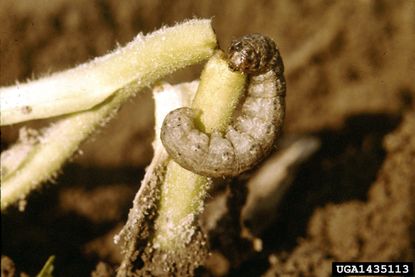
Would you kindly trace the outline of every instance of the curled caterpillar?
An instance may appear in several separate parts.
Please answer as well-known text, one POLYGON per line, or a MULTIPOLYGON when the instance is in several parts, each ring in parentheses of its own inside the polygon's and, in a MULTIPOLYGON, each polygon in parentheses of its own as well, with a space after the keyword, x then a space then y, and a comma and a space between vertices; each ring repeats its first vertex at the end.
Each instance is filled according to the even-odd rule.
POLYGON ((186 107, 177 109, 171 112, 165 117, 161 131, 161 140, 170 156, 183 167, 197 174, 212 177, 225 177, 238 175, 254 166, 270 153, 277 137, 281 134, 285 111, 285 96, 286 86, 283 74, 284 68, 279 52, 274 42, 269 38, 259 34, 251 34, 233 41, 229 49, 228 64, 231 70, 240 71, 247 74, 249 78, 246 97, 238 115, 224 134, 217 132, 207 134, 197 129, 194 123, 197 111, 186 107))

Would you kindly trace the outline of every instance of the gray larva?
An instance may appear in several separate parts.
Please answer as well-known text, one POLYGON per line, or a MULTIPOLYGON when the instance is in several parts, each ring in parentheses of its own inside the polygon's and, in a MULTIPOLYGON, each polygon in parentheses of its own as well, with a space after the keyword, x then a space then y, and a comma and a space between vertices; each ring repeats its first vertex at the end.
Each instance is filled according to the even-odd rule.
POLYGON ((225 135, 218 132, 210 134, 203 133, 195 127, 194 120, 196 113, 193 109, 185 107, 177 109, 169 113, 164 120, 161 132, 161 140, 170 156, 183 167, 197 174, 212 177, 236 176, 254 166, 270 153, 276 139, 281 133, 285 111, 285 95, 286 87, 283 72, 284 68, 279 52, 274 43, 270 38, 257 34, 251 34, 233 41, 229 49, 229 67, 233 70, 237 70, 248 74, 249 80, 246 99, 242 105, 240 113, 234 120, 232 125, 227 128, 225 135))

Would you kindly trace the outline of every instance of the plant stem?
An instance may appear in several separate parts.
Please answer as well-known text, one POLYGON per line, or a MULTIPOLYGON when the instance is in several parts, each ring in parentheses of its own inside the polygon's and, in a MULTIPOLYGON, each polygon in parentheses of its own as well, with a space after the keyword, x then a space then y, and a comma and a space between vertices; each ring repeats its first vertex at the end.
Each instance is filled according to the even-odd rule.
MULTIPOLYGON (((129 212, 128 219, 121 231, 114 238, 114 243, 120 245, 123 255, 123 259, 117 273, 117 276, 129 276, 134 274, 136 260, 145 256, 145 250, 155 250, 150 247, 147 248, 144 242, 148 242, 154 234, 148 231, 153 229, 153 225, 158 213, 158 205, 160 197, 160 188, 165 176, 165 168, 169 159, 160 138, 160 130, 165 116, 172 110, 185 106, 190 106, 196 92, 199 82, 194 81, 190 83, 182 83, 173 86, 165 83, 153 88, 153 95, 155 102, 155 129, 156 133, 155 138, 152 144, 154 152, 153 158, 150 164, 146 169, 146 172, 139 189, 133 201, 133 205, 129 212)), ((155 266, 159 271, 162 266, 154 256, 154 251, 151 255, 155 266)), ((142 268, 143 272, 153 272, 147 267, 142 268)), ((153 263, 144 263, 148 266, 153 264, 153 263)))
POLYGON ((139 35, 131 42, 124 47, 117 49, 111 53, 74 68, 28 83, 0 89, 1 117, 1 125, 6 125, 34 119, 45 118, 89 109, 100 103, 118 90, 126 86, 141 88, 148 85, 163 76, 187 65, 198 62, 211 56, 216 45, 216 39, 209 20, 192 20, 170 28, 163 28, 147 36, 139 35))
MULTIPOLYGON (((156 233, 153 242, 154 247, 164 250, 172 250, 184 247, 190 240, 195 231, 195 221, 196 217, 203 209, 203 202, 206 196, 209 186, 211 182, 210 178, 204 177, 193 173, 183 168, 172 160, 168 164, 164 181, 161 187, 159 214, 155 224, 156 233)), ((232 115, 244 91, 245 81, 245 75, 230 70, 222 52, 218 50, 218 53, 209 60, 202 73, 199 87, 191 107, 202 111, 199 123, 201 129, 209 133, 215 130, 223 132, 230 123, 232 119, 232 115)))
MULTIPOLYGON (((123 102, 144 87, 149 85, 164 76, 188 65, 199 62, 211 56, 216 46, 216 38, 210 24, 210 20, 191 20, 182 24, 169 28, 162 29, 150 35, 142 41, 144 46, 139 49, 147 49, 142 56, 143 60, 134 62, 135 66, 128 66, 124 67, 122 62, 128 60, 130 51, 125 51, 126 56, 115 58, 120 62, 116 77, 135 71, 135 76, 139 79, 126 84, 103 102, 89 110, 65 116, 45 130, 41 136, 18 166, 13 165, 13 172, 8 172, 6 177, 1 179, 1 207, 2 211, 17 200, 24 199, 29 192, 38 187, 43 182, 53 177, 62 166, 66 160, 72 156, 79 146, 98 126, 103 125, 112 117, 123 102)), ((2 171, 7 169, 7 164, 1 163, 2 171)), ((100 89, 102 84, 96 84, 95 91, 100 89)))

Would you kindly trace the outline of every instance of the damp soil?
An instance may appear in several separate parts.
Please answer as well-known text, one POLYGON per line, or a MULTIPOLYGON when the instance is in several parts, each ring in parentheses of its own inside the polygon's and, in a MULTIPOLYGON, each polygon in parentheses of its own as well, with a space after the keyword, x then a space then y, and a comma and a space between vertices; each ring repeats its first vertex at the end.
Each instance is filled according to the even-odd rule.
MULTIPOLYGON (((229 45, 231 39, 247 33, 258 32, 271 36, 276 40, 285 62, 287 85, 287 111, 285 135, 313 135, 321 141, 321 148, 297 170, 290 187, 273 213, 274 220, 257 236, 263 247, 254 247, 251 241, 241 237, 240 209, 246 198, 246 178, 240 178, 211 192, 211 199, 225 195, 225 204, 217 206, 226 214, 208 234, 211 254, 205 264, 194 272, 198 276, 331 276, 331 261, 411 261, 415 259, 415 112, 415 22, 413 1, 235 1, 85 1, 77 0, 39 1, 0 1, 0 85, 5 86, 77 65, 129 41, 139 32, 145 33, 195 16, 212 19, 221 46, 229 45)), ((56 256, 55 276, 112 276, 123 258, 119 248, 113 244, 113 237, 123 227, 146 167, 151 162, 154 119, 151 94, 144 92, 125 105, 115 119, 82 147, 83 155, 78 155, 64 167, 56 180, 29 196, 24 213, 13 207, 2 215, 2 258, 2 276, 16 276, 19 271, 34 276, 52 254, 56 256)), ((177 83, 199 78, 201 66, 195 66, 168 77, 169 82, 177 83)), ((1 128, 1 149, 6 149, 16 138, 20 125, 1 128)), ((36 127, 44 125, 45 121, 35 121, 29 126, 36 127)))

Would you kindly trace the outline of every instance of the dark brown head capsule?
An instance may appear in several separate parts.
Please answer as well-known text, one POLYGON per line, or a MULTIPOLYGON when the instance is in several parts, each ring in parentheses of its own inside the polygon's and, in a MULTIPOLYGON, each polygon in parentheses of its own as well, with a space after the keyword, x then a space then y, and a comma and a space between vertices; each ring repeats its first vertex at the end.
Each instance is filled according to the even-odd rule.
POLYGON ((283 72, 283 68, 275 68, 278 67, 282 67, 282 64, 279 52, 273 40, 260 34, 251 34, 239 38, 232 41, 228 53, 229 67, 234 71, 240 71, 252 75, 257 75, 262 74, 272 69, 283 72))

